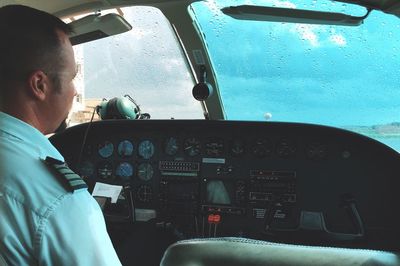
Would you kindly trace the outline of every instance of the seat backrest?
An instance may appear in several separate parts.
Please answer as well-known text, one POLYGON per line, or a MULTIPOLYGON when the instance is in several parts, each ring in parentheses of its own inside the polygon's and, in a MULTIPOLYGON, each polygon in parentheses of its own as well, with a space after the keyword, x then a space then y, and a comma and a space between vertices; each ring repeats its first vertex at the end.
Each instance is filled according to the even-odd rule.
POLYGON ((377 265, 382 266, 391 266, 400 265, 400 258, 399 254, 390 252, 371 250, 327 247, 320 247, 296 245, 283 244, 240 238, 210 238, 208 239, 197 239, 181 241, 170 246, 166 251, 160 265, 165 266, 235 266, 269 266, 267 265, 282 266, 294 265, 299 266, 312 266, 316 265, 369 266, 377 265))

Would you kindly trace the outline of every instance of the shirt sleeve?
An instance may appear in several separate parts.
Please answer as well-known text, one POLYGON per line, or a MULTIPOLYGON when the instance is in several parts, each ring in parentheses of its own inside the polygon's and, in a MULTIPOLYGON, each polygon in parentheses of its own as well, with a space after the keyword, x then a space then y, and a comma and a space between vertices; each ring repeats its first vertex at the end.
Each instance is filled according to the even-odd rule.
POLYGON ((98 205, 89 193, 85 190, 81 190, 65 196, 51 212, 47 219, 43 220, 38 230, 38 235, 40 239, 37 249, 39 265, 80 265, 89 266, 93 265, 100 266, 116 266, 121 265, 107 232, 103 215, 98 205))

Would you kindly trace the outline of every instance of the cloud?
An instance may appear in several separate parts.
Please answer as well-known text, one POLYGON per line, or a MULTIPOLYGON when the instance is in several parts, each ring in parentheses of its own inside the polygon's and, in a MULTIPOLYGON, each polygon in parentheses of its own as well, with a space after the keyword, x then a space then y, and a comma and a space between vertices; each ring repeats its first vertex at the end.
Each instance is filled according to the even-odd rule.
MULTIPOLYGON (((309 24, 293 24, 289 23, 291 24, 287 24, 290 32, 295 34, 300 37, 300 39, 304 41, 310 45, 314 48, 323 46, 329 40, 330 43, 339 46, 346 46, 346 38, 341 34, 336 34, 334 29, 331 33, 326 33, 326 26, 322 26, 309 24)), ((273 6, 285 8, 291 8, 296 9, 297 7, 295 4, 289 1, 269 0, 265 2, 273 6)), ((287 27, 279 27, 282 28, 287 29, 287 27)))
POLYGON ((166 57, 161 60, 161 65, 164 70, 169 73, 170 72, 175 72, 177 68, 183 68, 186 66, 184 62, 181 58, 175 57, 166 57))
POLYGON ((126 34, 129 34, 137 40, 141 40, 142 39, 146 36, 152 34, 152 32, 148 30, 143 29, 143 28, 134 27, 126 34))
POLYGON ((265 2, 271 4, 276 7, 288 8, 292 8, 294 9, 298 7, 293 3, 289 1, 272 0, 267 1, 265 2))
MULTIPOLYGON (((315 30, 318 29, 318 26, 305 24, 288 24, 289 26, 289 31, 296 34, 298 36, 303 40, 308 42, 312 47, 316 47, 320 46, 318 35, 316 34, 315 30)), ((289 1, 269 0, 267 0, 266 3, 275 7, 288 8, 295 9, 297 8, 296 4, 293 3, 289 1)))
POLYGON ((345 37, 343 35, 339 34, 333 34, 335 35, 331 35, 329 39, 332 43, 337 45, 340 46, 346 46, 347 43, 345 37))
POLYGON ((208 7, 211 12, 214 16, 222 14, 221 13, 220 8, 221 10, 222 6, 218 4, 215 0, 209 0, 204 3, 204 5, 208 7))
POLYGON ((292 28, 292 32, 294 32, 298 34, 303 41, 307 41, 312 47, 319 47, 320 45, 319 38, 315 31, 317 28, 318 30, 318 26, 305 24, 295 24, 292 28))
MULTIPOLYGON (((289 32, 311 48, 319 48, 328 45, 346 46, 346 39, 343 34, 336 34, 334 30, 330 32, 326 30, 327 26, 307 24, 279 23, 279 27, 267 28, 276 36, 284 36, 289 32)), ((215 32, 212 34, 220 35, 222 27, 226 23, 230 21, 230 18, 222 15, 220 9, 224 7, 224 5, 214 0, 210 0, 203 3, 208 9, 211 15, 207 20, 206 23, 211 23, 215 32)), ((270 0, 261 1, 261 5, 267 6, 296 9, 297 5, 290 1, 270 0)), ((259 5, 259 1, 247 0, 242 4, 251 5, 259 5)), ((235 26, 240 26, 234 19, 235 26)), ((254 28, 248 28, 248 31, 252 31, 254 28)), ((247 22, 243 22, 242 24, 247 24, 247 22)))

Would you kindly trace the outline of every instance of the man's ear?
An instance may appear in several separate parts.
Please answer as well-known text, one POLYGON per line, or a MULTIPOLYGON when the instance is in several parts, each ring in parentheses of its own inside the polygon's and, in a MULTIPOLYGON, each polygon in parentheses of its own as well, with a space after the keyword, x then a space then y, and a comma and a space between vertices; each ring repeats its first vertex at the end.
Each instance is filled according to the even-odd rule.
POLYGON ((32 72, 28 80, 28 86, 30 90, 31 95, 35 98, 41 101, 45 99, 49 89, 50 83, 49 77, 42 71, 41 70, 37 70, 37 71, 32 72))

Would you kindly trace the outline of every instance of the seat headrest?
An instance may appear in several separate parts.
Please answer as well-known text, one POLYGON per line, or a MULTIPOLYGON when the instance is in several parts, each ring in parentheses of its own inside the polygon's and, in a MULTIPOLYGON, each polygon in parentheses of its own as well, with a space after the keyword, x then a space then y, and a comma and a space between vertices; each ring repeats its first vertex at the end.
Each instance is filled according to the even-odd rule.
POLYGON ((285 266, 290 265, 303 266, 326 265, 357 266, 370 266, 374 265, 387 266, 391 266, 400 265, 400 258, 398 253, 373 250, 342 248, 306 246, 298 245, 281 244, 256 240, 241 238, 229 238, 222 238, 196 239, 180 241, 170 246, 166 251, 161 262, 161 266, 251 266, 266 266, 270 265, 277 266, 285 266))

